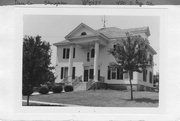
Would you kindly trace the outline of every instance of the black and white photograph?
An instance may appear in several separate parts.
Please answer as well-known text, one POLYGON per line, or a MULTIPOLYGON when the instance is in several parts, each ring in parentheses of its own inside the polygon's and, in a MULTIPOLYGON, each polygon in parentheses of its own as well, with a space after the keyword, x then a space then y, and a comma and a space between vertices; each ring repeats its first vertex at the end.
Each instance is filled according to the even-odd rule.
MULTIPOLYGON (((146 3, 129 6, 127 5, 121 6, 124 2, 116 1, 119 5, 108 5, 104 3, 97 6, 82 6, 71 0, 67 0, 75 3, 60 6, 58 1, 43 1, 47 3, 38 3, 27 5, 23 4, 20 0, 16 0, 17 4, 14 6, 4 6, 0 7, 0 76, 1 83, 0 88, 0 120, 29 120, 84 121, 175 121, 179 120, 180 99, 179 64, 179 49, 180 15, 179 7, 175 6, 163 6, 145 5, 146 3)), ((34 0, 22 1, 29 3, 34 0)), ((101 0, 102 2, 109 2, 111 1, 101 0)), ((5 2, 1 0, 0 5, 5 2)))
POLYGON ((156 16, 146 16, 94 15, 23 15, 23 52, 22 75, 22 106, 65 106, 69 107, 73 106, 98 107, 153 107, 158 108, 159 104, 159 51, 160 29, 160 17, 156 16))

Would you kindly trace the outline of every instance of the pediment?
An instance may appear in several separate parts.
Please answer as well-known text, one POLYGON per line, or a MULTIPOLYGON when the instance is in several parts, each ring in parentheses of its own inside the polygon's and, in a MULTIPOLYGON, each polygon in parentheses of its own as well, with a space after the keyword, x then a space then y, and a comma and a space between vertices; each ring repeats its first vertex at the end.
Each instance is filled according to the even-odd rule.
POLYGON ((98 35, 98 32, 93 29, 85 24, 83 23, 82 23, 79 25, 74 29, 66 36, 65 35, 65 39, 68 39, 80 37, 91 36, 98 35))

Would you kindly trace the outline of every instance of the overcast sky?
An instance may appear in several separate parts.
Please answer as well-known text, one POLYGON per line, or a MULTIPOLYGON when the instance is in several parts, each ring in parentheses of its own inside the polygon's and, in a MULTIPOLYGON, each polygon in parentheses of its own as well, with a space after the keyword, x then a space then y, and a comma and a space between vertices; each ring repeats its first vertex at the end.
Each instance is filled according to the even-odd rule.
MULTIPOLYGON (((56 63, 56 49, 57 48, 52 45, 53 43, 62 41, 66 35, 82 22, 86 24, 95 30, 103 27, 103 23, 102 20, 103 16, 90 16, 65 15, 66 16, 58 15, 25 15, 24 18, 24 28, 23 26, 24 31, 24 35, 34 36, 38 35, 42 36, 42 40, 49 41, 52 46, 52 64, 55 65, 56 63)), ((154 57, 156 66, 155 67, 155 72, 158 71, 158 67, 159 63, 158 64, 159 56, 159 33, 160 29, 159 22, 159 17, 151 16, 145 17, 147 16, 106 16, 107 23, 106 26, 109 27, 117 27, 123 29, 138 27, 149 26, 151 35, 149 38, 150 43, 157 53, 158 54, 154 57)))

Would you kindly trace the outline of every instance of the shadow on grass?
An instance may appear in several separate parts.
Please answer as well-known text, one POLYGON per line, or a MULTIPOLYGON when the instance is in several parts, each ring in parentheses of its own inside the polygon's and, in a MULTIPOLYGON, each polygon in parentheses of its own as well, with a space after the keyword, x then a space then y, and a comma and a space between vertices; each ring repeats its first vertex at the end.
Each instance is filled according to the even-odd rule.
POLYGON ((155 104, 159 102, 159 100, 158 99, 144 98, 136 98, 133 100, 127 99, 127 101, 134 101, 140 103, 144 103, 142 102, 147 103, 154 103, 155 104))

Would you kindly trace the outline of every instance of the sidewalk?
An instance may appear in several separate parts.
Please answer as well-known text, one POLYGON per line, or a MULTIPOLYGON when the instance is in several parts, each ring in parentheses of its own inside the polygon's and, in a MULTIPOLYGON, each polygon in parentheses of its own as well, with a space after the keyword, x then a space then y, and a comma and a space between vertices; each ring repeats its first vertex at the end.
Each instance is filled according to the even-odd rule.
MULTIPOLYGON (((38 101, 34 101, 30 100, 29 103, 41 104, 51 106, 51 105, 54 106, 60 106, 73 107, 77 107, 81 105, 79 105, 66 104, 58 103, 54 103, 46 102, 38 101)), ((27 101, 28 100, 23 100, 21 101, 26 103, 27 101)), ((82 107, 83 106, 81 106, 81 107, 82 107)))

